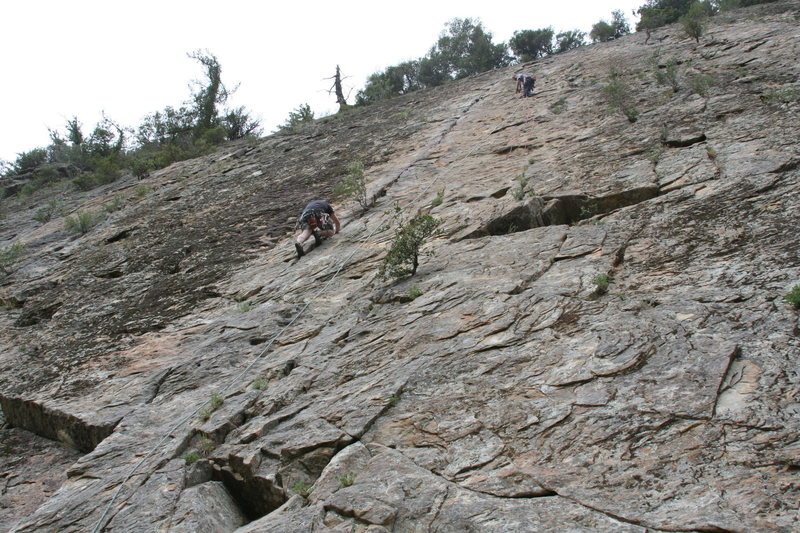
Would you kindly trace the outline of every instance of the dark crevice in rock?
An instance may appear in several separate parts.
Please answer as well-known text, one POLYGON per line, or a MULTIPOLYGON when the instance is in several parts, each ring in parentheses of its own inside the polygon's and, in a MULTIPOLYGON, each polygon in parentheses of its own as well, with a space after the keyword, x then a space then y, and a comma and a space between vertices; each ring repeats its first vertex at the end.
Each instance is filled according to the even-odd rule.
POLYGON ((282 506, 292 495, 292 487, 284 485, 296 479, 299 472, 313 483, 337 453, 354 442, 352 437, 346 436, 335 442, 322 443, 296 450, 290 454, 283 451, 278 456, 262 448, 262 459, 247 464, 238 456, 232 455, 223 460, 216 459, 212 462, 211 479, 222 482, 243 514, 251 521, 259 519, 282 506), (265 460, 273 464, 267 469, 259 468, 265 460), (266 474, 262 474, 261 470, 266 470, 266 474))
POLYGON ((513 500, 538 499, 541 498, 560 497, 554 490, 546 489, 532 490, 528 492, 520 492, 519 494, 509 495, 503 495, 487 490, 480 490, 466 487, 459 485, 462 489, 479 494, 483 494, 498 498, 513 500))
POLYGON ((704 133, 699 134, 683 136, 678 138, 670 138, 664 139, 663 144, 668 147, 676 148, 680 148, 687 147, 706 141, 708 139, 704 133))
POLYGON ((47 305, 43 305, 31 307, 24 309, 14 324, 19 327, 25 327, 35 325, 44 320, 48 320, 62 307, 62 302, 57 302, 47 305))
POLYGON ((781 165, 770 173, 779 173, 791 171, 797 169, 800 165, 800 159, 795 159, 781 165))
POLYGON ((511 188, 512 187, 505 187, 489 195, 493 198, 498 199, 504 197, 508 192, 511 188))
POLYGON ((522 120, 524 121, 519 121, 509 124, 501 126, 492 131, 490 134, 495 134, 503 131, 506 129, 516 127, 522 125, 526 123, 526 121, 522 120))
POLYGON ((239 471, 230 464, 222 466, 213 463, 211 477, 214 481, 221 481, 243 514, 251 521, 256 520, 268 514, 278 508, 288 499, 286 493, 280 485, 280 477, 270 478, 253 475, 246 471, 239 471))
POLYGON ((516 150, 524 150, 529 151, 543 146, 543 144, 537 143, 528 143, 530 144, 508 145, 504 146, 495 148, 491 150, 491 153, 498 155, 505 155, 510 153, 516 150))
POLYGON ((148 396, 144 403, 147 404, 151 403, 159 394, 162 386, 172 373, 174 369, 169 368, 156 375, 151 386, 148 396))
POLYGON ((111 244, 127 238, 132 234, 133 230, 131 229, 125 229, 106 239, 105 241, 107 244, 111 244))
POLYGON ((113 269, 96 274, 96 276, 101 279, 116 279, 124 276, 124 272, 120 270, 113 269))
POLYGON ((480 228, 464 237, 468 239, 509 234, 538 227, 556 225, 572 225, 582 220, 609 213, 615 210, 649 200, 659 195, 659 188, 655 186, 646 186, 600 197, 592 197, 581 195, 547 196, 535 197, 488 222, 480 228))
POLYGON ((49 408, 34 401, 4 396, 0 396, 0 404, 9 426, 24 429, 48 439, 62 442, 73 448, 86 453, 91 452, 101 442, 112 433, 120 419, 104 424, 93 424, 85 421, 76 416, 49 408))

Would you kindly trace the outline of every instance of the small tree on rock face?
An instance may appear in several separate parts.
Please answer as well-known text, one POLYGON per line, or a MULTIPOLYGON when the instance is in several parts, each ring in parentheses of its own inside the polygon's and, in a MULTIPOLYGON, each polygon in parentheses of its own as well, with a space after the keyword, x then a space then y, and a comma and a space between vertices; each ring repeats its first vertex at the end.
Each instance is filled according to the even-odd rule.
POLYGON ((603 92, 609 104, 613 109, 622 113, 632 123, 638 119, 638 111, 634 104, 630 89, 622 77, 619 71, 613 68, 610 72, 607 85, 603 88, 603 92))
POLYGON ((685 32, 689 37, 694 38, 698 44, 704 32, 707 25, 708 17, 708 7, 700 2, 695 2, 690 7, 688 11, 680 20, 685 32))
POLYGON ((389 251, 379 271, 379 276, 383 278, 387 277, 398 278, 416 274, 419 263, 420 249, 427 239, 436 234, 441 221, 428 214, 422 214, 414 217, 407 223, 403 223, 397 228, 389 251))
POLYGON ((355 161, 348 166, 348 175, 337 184, 334 188, 334 194, 338 196, 351 199, 355 199, 365 212, 369 207, 369 204, 363 163, 360 161, 355 161))

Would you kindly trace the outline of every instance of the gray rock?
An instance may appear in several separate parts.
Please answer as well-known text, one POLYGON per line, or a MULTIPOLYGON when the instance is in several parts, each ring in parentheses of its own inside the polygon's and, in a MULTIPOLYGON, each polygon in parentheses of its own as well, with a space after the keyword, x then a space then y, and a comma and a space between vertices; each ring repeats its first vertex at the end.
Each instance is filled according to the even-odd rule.
POLYGON ((0 315, 0 398, 9 432, 46 445, 14 446, 5 476, 0 523, 16 531, 190 531, 791 531, 797 528, 799 313, 782 299, 800 280, 800 169, 798 101, 777 101, 769 92, 797 84, 797 0, 786 0, 714 17, 700 47, 672 27, 582 48, 535 62, 541 85, 535 99, 514 99, 509 70, 502 69, 317 121, 303 130, 228 145, 215 154, 170 166, 142 180, 124 179, 84 195, 65 194, 66 209, 98 209, 119 194, 126 198, 124 208, 82 237, 63 232, 63 219, 34 224, 30 213, 46 198, 9 199, 0 242, 25 241, 27 253, 1 282, 6 307, 0 315), (291 243, 296 214, 309 197, 325 197, 355 158, 362 159, 375 207, 363 213, 353 202, 336 202, 344 230, 296 261, 291 243), (419 270, 413 278, 390 281, 375 276, 393 236, 391 209, 398 202, 406 215, 427 212, 442 220, 442 233, 425 245, 419 270), (600 89, 612 64, 618 64, 641 114, 635 124, 608 110, 600 89), (657 85, 649 60, 658 49, 660 61, 679 60, 679 91, 657 85), (689 80, 700 72, 718 80, 703 96, 693 92, 689 80), (132 189, 143 182, 153 191, 136 199, 132 189), (608 290, 598 290, 598 276, 608 276, 608 290), (32 464, 52 464, 46 474, 32 464), (565 97, 561 113, 550 108, 565 97))

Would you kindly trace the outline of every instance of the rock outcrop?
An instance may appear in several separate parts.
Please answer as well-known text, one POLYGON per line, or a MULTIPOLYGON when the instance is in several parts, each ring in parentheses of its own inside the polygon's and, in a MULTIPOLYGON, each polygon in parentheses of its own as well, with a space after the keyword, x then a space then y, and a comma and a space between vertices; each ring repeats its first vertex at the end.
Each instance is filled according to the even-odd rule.
POLYGON ((80 196, 65 190, 58 197, 67 214, 116 206, 102 223, 77 238, 63 231, 63 216, 43 224, 32 219, 37 200, 6 199, 0 243, 25 242, 25 257, 1 280, 0 401, 3 411, 0 527, 16 531, 369 531, 790 531, 800 529, 799 313, 782 299, 800 280, 800 124, 800 3, 784 1, 716 16, 699 44, 673 26, 563 53, 527 65, 540 79, 533 99, 517 98, 510 67, 329 117, 301 130, 228 146, 216 154, 173 165, 141 181, 123 180, 80 196), (290 238, 299 209, 310 199, 327 196, 353 160, 363 160, 374 207, 362 213, 354 202, 337 202, 344 230, 297 261, 290 238), (392 283, 376 275, 393 235, 395 204, 407 215, 426 211, 443 222, 415 276, 392 283), (628 87, 625 103, 639 111, 635 123, 610 107, 604 91, 612 68, 628 87), (677 92, 655 78, 676 67, 677 92))

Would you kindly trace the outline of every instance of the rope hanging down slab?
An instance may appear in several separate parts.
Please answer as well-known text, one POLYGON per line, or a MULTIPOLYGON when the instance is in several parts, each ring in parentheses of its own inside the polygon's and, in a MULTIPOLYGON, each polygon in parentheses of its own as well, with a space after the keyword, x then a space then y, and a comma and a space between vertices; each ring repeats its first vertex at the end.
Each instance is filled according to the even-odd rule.
MULTIPOLYGON (((382 228, 383 224, 377 224, 370 232, 341 263, 329 280, 315 293, 293 317, 289 322, 274 335, 257 356, 221 390, 219 394, 224 394, 233 388, 269 350, 287 329, 291 327, 313 302, 317 300, 327 290, 356 253, 382 228)), ((176 422, 169 430, 148 452, 140 461, 133 466, 118 486, 92 532, 97 533, 104 528, 107 516, 117 499, 122 489, 138 470, 179 428, 185 424, 201 411, 209 402, 200 405, 188 415, 176 422)), ((449 173, 449 168, 440 173, 417 195, 409 202, 406 207, 414 204, 441 179, 449 173)), ((478 150, 477 146, 465 156, 459 159, 466 159, 470 157, 478 150)), ((401 178, 410 166, 399 174, 397 179, 401 178)), ((474 100, 473 105, 482 99, 482 98, 474 100)))

